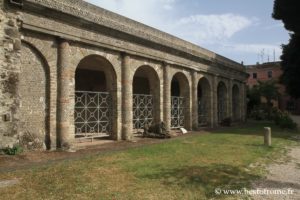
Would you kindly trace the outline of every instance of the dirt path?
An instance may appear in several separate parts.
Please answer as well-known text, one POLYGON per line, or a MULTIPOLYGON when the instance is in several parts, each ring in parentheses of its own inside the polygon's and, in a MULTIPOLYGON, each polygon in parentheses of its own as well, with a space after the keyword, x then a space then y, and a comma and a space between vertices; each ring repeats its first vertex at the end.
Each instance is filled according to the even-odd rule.
POLYGON ((269 173, 265 179, 256 181, 252 184, 253 190, 258 190, 261 192, 266 193, 259 195, 251 195, 254 200, 300 200, 300 147, 299 145, 291 148, 286 156, 280 160, 268 166, 267 169, 269 173), (266 194, 267 192, 271 193, 273 194, 266 194), (285 194, 279 194, 281 193, 287 193, 285 194))
POLYGON ((291 115, 291 117, 294 121, 294 122, 298 124, 298 128, 300 128, 300 116, 298 115, 291 115))

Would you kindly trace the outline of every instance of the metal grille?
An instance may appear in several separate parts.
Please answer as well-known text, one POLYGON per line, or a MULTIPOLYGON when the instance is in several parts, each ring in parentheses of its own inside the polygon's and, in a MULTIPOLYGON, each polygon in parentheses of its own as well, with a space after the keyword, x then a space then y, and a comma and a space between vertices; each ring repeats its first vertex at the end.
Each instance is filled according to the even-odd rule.
POLYGON ((207 126, 208 124, 208 114, 207 116, 208 111, 206 102, 202 99, 199 99, 198 102, 198 126, 200 127, 207 126))
POLYGON ((146 123, 150 125, 153 121, 153 99, 152 95, 137 94, 133 94, 133 125, 134 129, 142 129, 146 123))
POLYGON ((98 92, 80 91, 76 91, 75 94, 75 135, 80 136, 91 137, 98 136, 96 137, 103 136, 108 136, 111 131, 111 100, 110 94, 106 92, 98 92))
POLYGON ((184 97, 178 97, 172 96, 171 99, 171 128, 177 128, 184 127, 184 120, 185 106, 185 101, 184 97))

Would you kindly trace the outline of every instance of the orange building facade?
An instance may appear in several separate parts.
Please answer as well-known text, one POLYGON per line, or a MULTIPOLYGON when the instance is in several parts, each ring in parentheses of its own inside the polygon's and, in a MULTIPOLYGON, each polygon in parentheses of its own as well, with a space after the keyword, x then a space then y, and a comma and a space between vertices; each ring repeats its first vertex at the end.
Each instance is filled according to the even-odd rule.
POLYGON ((289 111, 293 114, 300 114, 300 99, 294 99, 285 93, 285 86, 279 83, 279 79, 282 74, 283 73, 281 69, 280 62, 269 62, 265 63, 253 65, 250 65, 246 66, 246 70, 249 75, 249 77, 247 81, 247 85, 251 88, 255 85, 258 84, 258 81, 264 81, 273 80, 277 82, 277 86, 279 90, 280 96, 279 96, 277 101, 273 101, 273 105, 281 110, 289 111))

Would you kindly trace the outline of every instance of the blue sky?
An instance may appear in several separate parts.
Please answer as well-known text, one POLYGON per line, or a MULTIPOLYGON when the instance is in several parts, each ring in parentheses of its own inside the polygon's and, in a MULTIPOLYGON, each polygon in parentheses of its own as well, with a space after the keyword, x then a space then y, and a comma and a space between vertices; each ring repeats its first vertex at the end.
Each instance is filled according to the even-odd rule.
POLYGON ((144 1, 140 0, 86 0, 89 2, 106 9, 143 23, 161 30, 198 45, 202 47, 239 62, 244 61, 244 64, 254 64, 258 62, 274 61, 274 50, 275 52, 275 60, 278 60, 281 53, 281 44, 287 44, 289 37, 288 33, 284 28, 282 22, 273 20, 271 16, 273 8, 273 0, 148 0, 144 1))

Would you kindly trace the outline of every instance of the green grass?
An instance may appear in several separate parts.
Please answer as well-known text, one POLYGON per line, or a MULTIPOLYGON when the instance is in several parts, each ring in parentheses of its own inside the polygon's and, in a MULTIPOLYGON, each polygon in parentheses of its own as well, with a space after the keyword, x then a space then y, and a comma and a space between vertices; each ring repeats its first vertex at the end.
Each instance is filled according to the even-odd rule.
POLYGON ((235 128, 228 128, 211 132, 211 134, 196 134, 189 137, 175 139, 163 143, 116 152, 101 154, 71 161, 66 161, 42 167, 38 167, 28 170, 20 170, 15 172, 0 174, 0 181, 15 178, 20 179, 20 184, 6 188, 0 188, 0 199, 128 199, 203 199, 215 198, 219 199, 230 198, 226 196, 215 196, 214 188, 235 189, 249 187, 249 182, 262 177, 264 173, 263 167, 248 167, 253 163, 267 163, 282 155, 286 146, 296 144, 288 138, 294 133, 279 130, 278 128, 272 127, 272 147, 263 147, 263 127, 274 125, 261 122, 249 122, 247 125, 235 128))

